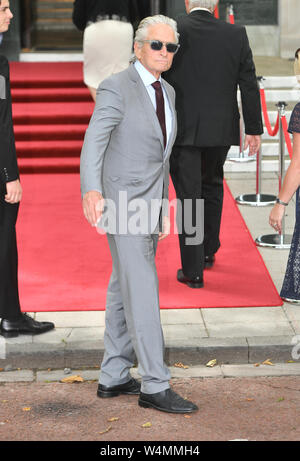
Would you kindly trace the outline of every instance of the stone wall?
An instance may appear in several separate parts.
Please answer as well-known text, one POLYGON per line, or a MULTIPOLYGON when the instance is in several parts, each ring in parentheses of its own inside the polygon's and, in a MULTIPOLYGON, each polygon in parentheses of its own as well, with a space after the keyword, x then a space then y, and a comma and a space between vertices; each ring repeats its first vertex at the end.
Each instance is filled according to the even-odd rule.
MULTIPOLYGON (((300 47, 300 0, 278 0, 278 16, 277 20, 273 17, 271 24, 264 23, 262 16, 258 24, 253 26, 254 16, 261 14, 248 8, 251 2, 256 5, 255 11, 261 7, 263 12, 267 7, 270 8, 271 2, 276 0, 260 0, 264 3, 256 2, 259 0, 232 0, 237 11, 240 1, 240 13, 236 12, 236 23, 244 23, 243 17, 238 18, 242 13, 252 20, 245 23, 253 54, 259 56, 273 56, 291 59, 293 58, 295 50, 300 47)), ((11 60, 18 60, 20 51, 20 0, 13 0, 11 4, 14 16, 9 32, 4 35, 4 39, 0 49, 1 53, 6 55, 11 60)), ((167 8, 167 13, 173 17, 180 13, 185 11, 184 4, 184 0, 166 0, 159 2, 159 0, 149 0, 155 13, 160 4, 165 4, 167 8)), ((220 7, 224 8, 231 0, 220 0, 220 7)), ((276 13, 277 15, 277 4, 276 6, 276 13)))
POLYGON ((280 19, 280 56, 283 58, 293 58, 295 52, 300 46, 300 0, 280 0, 280 7, 279 11, 280 19))

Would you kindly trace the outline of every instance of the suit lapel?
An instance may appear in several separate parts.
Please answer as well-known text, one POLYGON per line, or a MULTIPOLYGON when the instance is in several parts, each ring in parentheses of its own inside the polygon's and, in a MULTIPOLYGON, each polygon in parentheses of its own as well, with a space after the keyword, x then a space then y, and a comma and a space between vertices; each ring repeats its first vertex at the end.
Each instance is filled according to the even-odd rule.
POLYGON ((173 144, 175 140, 177 129, 177 115, 175 110, 175 106, 173 101, 172 96, 169 90, 169 88, 165 81, 162 78, 162 84, 165 91, 167 95, 170 109, 171 109, 172 117, 172 129, 170 133, 170 137, 168 143, 168 147, 165 153, 165 157, 169 156, 168 155, 170 150, 170 146, 173 146, 173 144))
POLYGON ((148 93, 138 73, 132 64, 129 70, 132 80, 136 83, 137 94, 145 110, 145 114, 146 114, 161 143, 162 149, 164 152, 164 143, 162 131, 159 122, 157 115, 148 93))

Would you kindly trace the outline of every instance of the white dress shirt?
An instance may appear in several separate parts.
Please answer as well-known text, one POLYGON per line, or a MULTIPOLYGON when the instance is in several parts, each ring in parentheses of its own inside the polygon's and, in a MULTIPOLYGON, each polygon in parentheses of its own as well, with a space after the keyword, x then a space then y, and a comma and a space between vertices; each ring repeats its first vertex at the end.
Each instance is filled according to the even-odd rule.
MULTIPOLYGON (((136 60, 134 65, 142 80, 145 86, 150 98, 156 112, 156 99, 155 90, 151 84, 158 80, 143 66, 139 60, 136 60)), ((161 84, 164 96, 165 110, 166 131, 167 133, 167 144, 168 144, 172 127, 173 120, 172 119, 172 114, 169 103, 166 91, 165 90, 161 81, 161 76, 159 80, 161 84)))

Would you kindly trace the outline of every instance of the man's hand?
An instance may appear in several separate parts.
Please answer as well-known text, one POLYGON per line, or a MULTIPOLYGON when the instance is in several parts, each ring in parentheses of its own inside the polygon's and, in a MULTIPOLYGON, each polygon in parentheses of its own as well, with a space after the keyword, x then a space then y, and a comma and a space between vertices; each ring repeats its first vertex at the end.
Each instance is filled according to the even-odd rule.
POLYGON ((170 233, 170 220, 168 216, 164 216, 163 219, 162 224, 162 228, 163 226, 162 232, 159 232, 159 236, 158 240, 160 241, 166 238, 170 233))
POLYGON ((11 204, 15 204, 20 202, 22 198, 22 188, 19 179, 18 180, 7 182, 6 185, 7 194, 5 196, 5 200, 6 202, 11 204))
POLYGON ((261 143, 261 139, 260 135, 247 135, 245 136, 244 147, 244 152, 249 146, 249 156, 254 155, 259 151, 261 143))
POLYGON ((97 225, 102 215, 103 210, 104 206, 104 199, 100 192, 94 191, 88 191, 83 197, 82 203, 83 207, 83 211, 86 218, 89 223, 94 227, 97 225))

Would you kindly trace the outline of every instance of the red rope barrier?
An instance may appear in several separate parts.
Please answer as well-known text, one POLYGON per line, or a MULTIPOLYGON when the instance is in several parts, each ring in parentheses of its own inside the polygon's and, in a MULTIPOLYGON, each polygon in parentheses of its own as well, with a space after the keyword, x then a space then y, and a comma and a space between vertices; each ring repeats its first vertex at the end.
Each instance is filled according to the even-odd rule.
POLYGON ((231 24, 235 24, 235 19, 234 14, 229 14, 229 23, 231 24))
POLYGON ((227 10, 227 22, 229 22, 231 24, 235 24, 235 19, 233 6, 231 5, 230 5, 227 10))
POLYGON ((219 11, 218 4, 215 9, 214 14, 215 18, 219 19, 219 11))
POLYGON ((270 136, 274 136, 278 133, 279 127, 279 112, 278 114, 276 122, 274 129, 272 129, 269 118, 268 114, 264 88, 260 88, 261 101, 262 109, 265 121, 265 123, 268 133, 270 136))
POLYGON ((281 121, 285 138, 286 143, 288 150, 288 152, 291 159, 292 157, 293 149, 292 144, 288 131, 288 126, 287 122, 286 117, 284 114, 281 118, 281 121))

